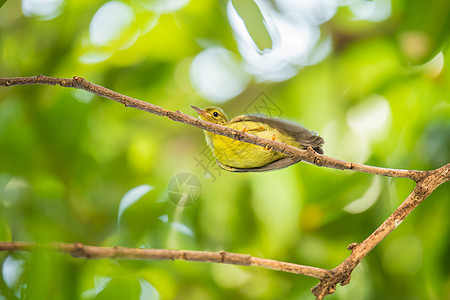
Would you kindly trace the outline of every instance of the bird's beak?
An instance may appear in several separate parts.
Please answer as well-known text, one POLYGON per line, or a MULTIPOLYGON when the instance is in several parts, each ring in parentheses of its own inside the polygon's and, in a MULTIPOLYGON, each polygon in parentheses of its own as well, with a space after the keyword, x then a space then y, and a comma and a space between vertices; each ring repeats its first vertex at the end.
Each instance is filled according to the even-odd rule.
POLYGON ((211 115, 207 113, 204 109, 201 109, 195 106, 191 105, 191 109, 192 107, 199 115, 203 115, 205 117, 209 119, 211 116, 211 115))

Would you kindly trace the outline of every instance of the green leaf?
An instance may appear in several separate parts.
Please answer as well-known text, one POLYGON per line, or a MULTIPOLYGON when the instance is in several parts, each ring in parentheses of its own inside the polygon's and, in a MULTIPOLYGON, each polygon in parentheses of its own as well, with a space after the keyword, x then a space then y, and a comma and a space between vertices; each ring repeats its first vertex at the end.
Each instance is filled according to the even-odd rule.
POLYGON ((0 0, 0 8, 5 4, 7 0, 0 0))
POLYGON ((232 0, 232 3, 238 14, 243 20, 248 32, 256 45, 260 51, 272 48, 272 40, 270 35, 266 26, 266 22, 262 13, 260 9, 256 3, 252 0, 232 0))

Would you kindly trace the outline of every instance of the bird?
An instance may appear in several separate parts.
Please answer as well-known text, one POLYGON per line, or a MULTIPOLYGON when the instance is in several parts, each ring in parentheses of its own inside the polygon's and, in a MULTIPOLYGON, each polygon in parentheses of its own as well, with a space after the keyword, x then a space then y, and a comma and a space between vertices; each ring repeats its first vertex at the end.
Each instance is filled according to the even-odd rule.
MULTIPOLYGON (((199 119, 228 127, 233 129, 240 130, 259 137, 276 141, 301 149, 306 149, 310 147, 319 154, 323 154, 322 147, 324 143, 323 138, 319 136, 317 132, 309 130, 296 123, 281 119, 275 118, 271 118, 260 115, 242 115, 229 119, 222 109, 218 107, 211 106, 201 109, 193 105, 191 106, 198 114, 199 119)), ((300 160, 274 150, 260 146, 235 140, 231 138, 209 132, 204 130, 206 141, 212 152, 219 167, 227 171, 234 172, 260 172, 281 169, 299 162, 300 160)))

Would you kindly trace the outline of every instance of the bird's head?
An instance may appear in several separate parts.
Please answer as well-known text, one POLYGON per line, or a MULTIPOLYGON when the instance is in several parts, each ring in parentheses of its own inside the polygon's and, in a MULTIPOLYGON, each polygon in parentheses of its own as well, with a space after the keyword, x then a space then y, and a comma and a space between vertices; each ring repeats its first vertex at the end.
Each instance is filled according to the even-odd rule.
POLYGON ((224 125, 228 123, 228 118, 224 112, 220 108, 216 107, 206 107, 205 109, 201 109, 195 106, 191 106, 198 114, 200 119, 206 121, 207 121, 221 125, 224 125))

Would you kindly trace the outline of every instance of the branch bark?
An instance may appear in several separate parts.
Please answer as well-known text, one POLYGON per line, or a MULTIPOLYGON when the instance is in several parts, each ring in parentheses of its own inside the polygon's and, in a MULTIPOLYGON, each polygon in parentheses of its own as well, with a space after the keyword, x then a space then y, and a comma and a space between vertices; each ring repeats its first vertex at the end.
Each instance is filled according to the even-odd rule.
POLYGON ((395 177, 409 178, 417 182, 427 176, 427 171, 404 170, 383 168, 348 162, 322 155, 312 150, 302 150, 279 142, 261 138, 242 131, 235 130, 224 126, 204 121, 185 114, 179 111, 170 111, 158 106, 113 91, 104 87, 91 83, 83 78, 76 76, 72 78, 57 78, 40 75, 35 77, 0 78, 0 86, 29 85, 43 84, 48 85, 56 85, 84 90, 102 97, 110 99, 120 103, 127 107, 131 107, 164 117, 205 130, 241 141, 272 149, 286 154, 296 159, 302 160, 318 166, 344 170, 350 170, 384 176, 395 177))
POLYGON ((39 245, 35 243, 19 242, 0 242, 0 251, 34 251, 40 248, 46 248, 60 253, 72 255, 74 257, 81 257, 89 259, 106 259, 147 260, 181 260, 197 262, 219 263, 246 266, 256 266, 286 272, 308 276, 320 279, 328 278, 330 271, 324 269, 279 261, 255 257, 249 255, 233 253, 222 251, 217 252, 159 249, 125 248, 127 247, 101 247, 84 245, 81 243, 67 244, 69 243, 55 243, 44 245, 39 245))
POLYGON ((343 262, 339 266, 329 271, 333 274, 329 278, 321 279, 319 284, 311 290, 317 299, 322 299, 329 294, 334 293, 337 284, 345 285, 349 283, 352 272, 365 256, 388 235, 399 226, 408 215, 421 203, 440 185, 450 180, 450 163, 440 168, 429 172, 429 176, 418 182, 413 190, 403 203, 395 210, 393 214, 380 225, 372 234, 359 244, 354 243, 349 245, 348 249, 352 251, 351 255, 343 262))
MULTIPOLYGON (((162 259, 195 261, 232 264, 248 266, 256 266, 318 278, 321 282, 311 290, 318 300, 334 292, 337 284, 345 285, 349 283, 352 272, 362 259, 391 232, 422 202, 440 185, 450 180, 450 163, 436 170, 428 171, 405 170, 382 168, 347 162, 319 154, 310 148, 303 150, 292 147, 282 143, 257 137, 253 135, 216 124, 203 121, 177 111, 170 111, 163 108, 113 91, 101 86, 93 84, 78 76, 71 78, 55 78, 40 75, 36 77, 5 78, 0 80, 0 86, 44 84, 81 89, 97 95, 123 104, 127 107, 132 107, 218 134, 264 147, 269 147, 298 159, 323 167, 362 172, 378 175, 393 177, 409 178, 415 181, 416 185, 412 192, 387 220, 382 223, 372 234, 359 244, 353 243, 348 248, 352 251, 349 257, 334 269, 330 270, 254 257, 248 255, 225 252, 215 252, 157 249, 137 249, 117 247, 110 248, 86 246, 79 243, 73 244, 56 243, 49 246, 59 252, 70 254, 76 257, 97 258, 140 259, 162 259)), ((39 247, 37 244, 17 242, 0 242, 0 251, 31 251, 39 247)))

